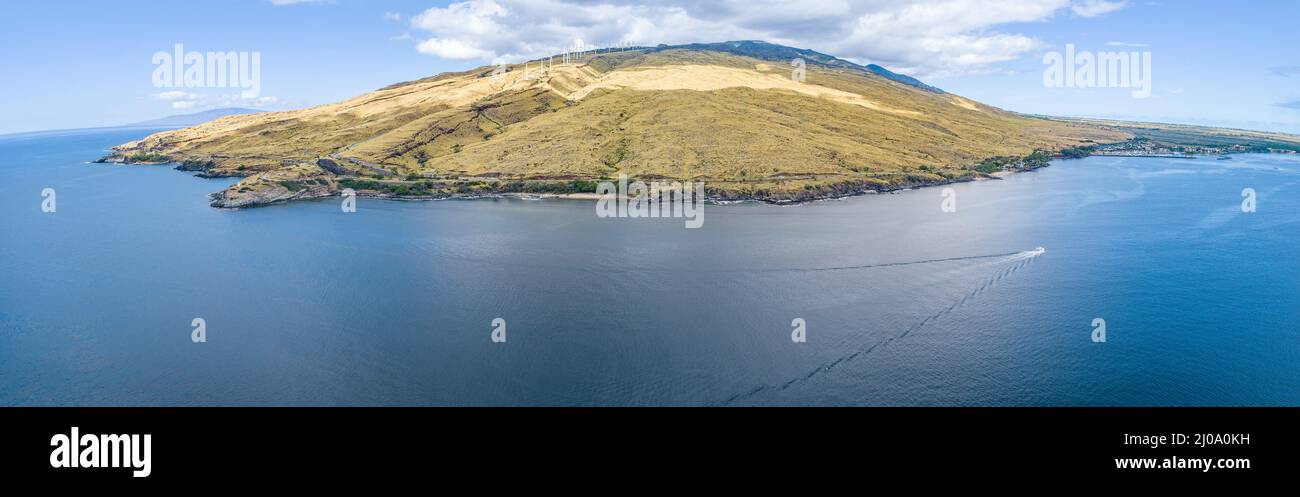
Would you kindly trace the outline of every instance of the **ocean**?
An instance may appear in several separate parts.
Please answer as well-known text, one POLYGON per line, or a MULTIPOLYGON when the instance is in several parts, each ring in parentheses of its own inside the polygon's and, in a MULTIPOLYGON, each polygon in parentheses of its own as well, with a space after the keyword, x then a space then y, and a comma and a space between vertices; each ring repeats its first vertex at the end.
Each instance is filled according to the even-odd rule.
POLYGON ((237 210, 212 209, 205 198, 236 180, 196 178, 168 167, 91 164, 107 147, 143 137, 148 129, 105 129, 0 136, 0 406, 521 405, 566 406, 1297 406, 1300 397, 1300 156, 1238 155, 1231 160, 1091 157, 994 180, 951 185, 956 212, 945 212, 943 187, 786 206, 758 204, 706 205, 700 229, 685 229, 682 219, 600 218, 590 200, 501 198, 412 202, 359 198, 356 213, 344 213, 337 198, 237 210), (41 210, 46 187, 55 191, 55 213, 41 210), (1242 212, 1244 189, 1254 191, 1255 212, 1242 212), (198 318, 207 342, 191 341, 198 318), (1093 341, 1104 324, 1105 342, 1093 341), (798 327, 807 341, 791 340, 798 327), (504 327, 504 343, 491 340, 504 327))

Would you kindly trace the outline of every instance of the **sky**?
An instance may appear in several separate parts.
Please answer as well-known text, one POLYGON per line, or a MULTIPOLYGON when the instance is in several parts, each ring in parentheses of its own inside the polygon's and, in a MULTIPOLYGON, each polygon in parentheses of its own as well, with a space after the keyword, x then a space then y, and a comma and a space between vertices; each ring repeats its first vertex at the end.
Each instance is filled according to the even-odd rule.
POLYGON ((826 0, 801 2, 768 0, 477 0, 455 1, 377 0, 237 0, 176 2, 122 0, 112 1, 5 2, 5 29, 0 30, 0 134, 39 130, 111 126, 215 108, 236 107, 283 110, 335 102, 395 83, 452 71, 558 53, 580 41, 586 46, 648 45, 754 39, 815 50, 860 63, 876 63, 960 95, 1009 110, 1037 114, 1196 124, 1300 133, 1300 33, 1294 26, 1300 3, 1293 0, 1230 2, 1203 0, 826 0), (1118 52, 1148 54, 1151 96, 1136 99, 1131 87, 1068 88, 1044 84, 1045 55, 1065 52, 1066 44, 1086 53, 1118 52), (186 85, 181 77, 159 79, 156 53, 172 53, 178 43, 188 52, 232 52, 259 57, 257 92, 235 85, 186 85))

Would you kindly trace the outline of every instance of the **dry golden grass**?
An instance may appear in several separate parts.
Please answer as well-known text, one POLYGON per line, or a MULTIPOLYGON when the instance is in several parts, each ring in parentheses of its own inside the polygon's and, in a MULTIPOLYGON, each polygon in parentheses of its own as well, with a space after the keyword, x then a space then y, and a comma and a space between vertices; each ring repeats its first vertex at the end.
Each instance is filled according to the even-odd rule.
POLYGON ((444 179, 595 179, 624 173, 643 178, 705 179, 718 184, 798 191, 813 185, 844 183, 885 185, 971 176, 970 168, 985 158, 1026 155, 1036 150, 1055 150, 1084 143, 1125 140, 1133 134, 1115 127, 1033 118, 1002 111, 954 95, 930 92, 859 70, 809 65, 803 83, 792 80, 787 66, 735 54, 683 49, 639 50, 601 54, 570 65, 517 64, 495 77, 489 67, 395 85, 339 103, 292 111, 227 117, 193 128, 164 132, 118 147, 116 154, 153 153, 214 164, 209 173, 250 176, 226 193, 230 196, 265 194, 285 183, 313 177, 355 176, 420 177, 444 179), (338 164, 333 172, 314 165, 323 158, 338 164))

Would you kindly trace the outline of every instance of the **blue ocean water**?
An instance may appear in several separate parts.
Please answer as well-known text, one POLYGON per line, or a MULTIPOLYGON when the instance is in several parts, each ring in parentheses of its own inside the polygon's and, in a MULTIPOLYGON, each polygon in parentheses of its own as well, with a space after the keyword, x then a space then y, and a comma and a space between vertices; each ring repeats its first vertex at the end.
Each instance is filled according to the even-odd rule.
POLYGON ((601 219, 589 201, 494 199, 407 202, 358 199, 358 213, 342 213, 337 198, 234 211, 208 208, 205 195, 234 181, 199 179, 165 166, 90 165, 107 147, 147 135, 143 130, 93 130, 0 136, 0 405, 1090 405, 1300 405, 1300 158, 1245 154, 1228 161, 1092 157, 1001 180, 955 185, 957 212, 944 213, 940 188, 790 206, 706 205, 702 229, 686 230, 681 219, 601 219), (42 188, 56 189, 57 213, 41 212, 42 188), (208 342, 190 342, 193 318, 205 319, 208 342), (1241 212, 1243 188, 1257 191, 1257 212, 1241 212), (507 322, 507 343, 489 340, 496 317, 507 322), (806 322, 807 343, 791 342, 792 321, 806 322), (1107 342, 1091 341, 1096 318, 1106 321, 1107 342))

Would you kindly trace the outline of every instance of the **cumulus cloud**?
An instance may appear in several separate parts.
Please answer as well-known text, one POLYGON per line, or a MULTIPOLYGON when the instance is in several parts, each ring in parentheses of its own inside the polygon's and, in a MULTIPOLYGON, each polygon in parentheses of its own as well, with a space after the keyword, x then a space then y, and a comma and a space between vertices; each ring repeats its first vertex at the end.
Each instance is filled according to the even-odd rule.
POLYGON ((1092 16, 1122 8, 1124 3, 1093 0, 830 0, 802 3, 780 0, 460 0, 443 7, 430 8, 410 19, 410 26, 420 33, 419 52, 450 59, 513 62, 559 53, 581 39, 586 46, 606 46, 624 43, 648 45, 755 39, 820 51, 861 63, 874 63, 922 77, 982 72, 1047 45, 1034 37, 999 29, 1013 23, 1041 22, 1063 13, 1092 16))
POLYGON ((1117 0, 1113 1, 1103 0, 1085 0, 1076 3, 1071 10, 1077 15, 1084 17, 1094 17, 1106 14, 1120 10, 1127 6, 1127 0, 1117 0))

